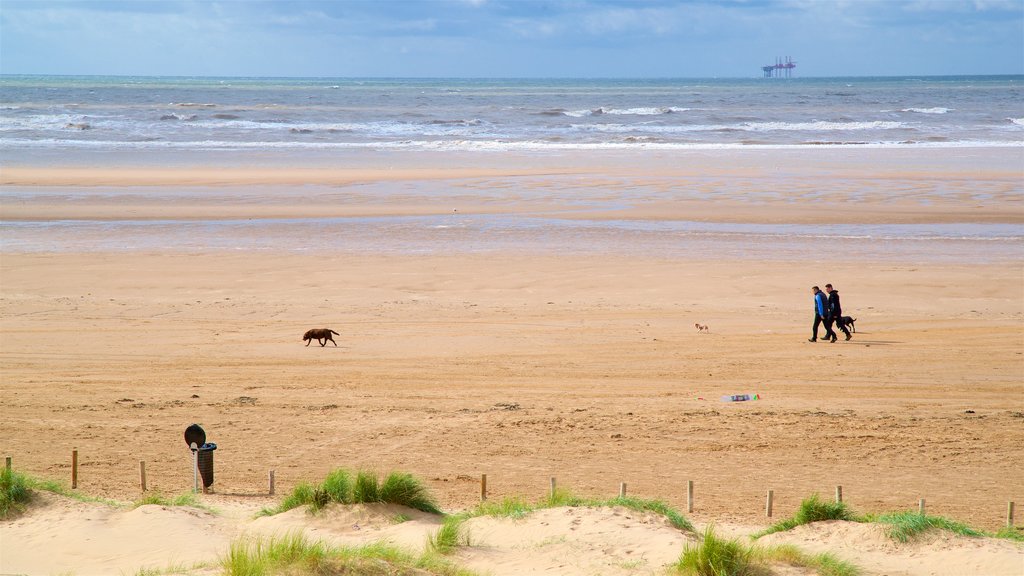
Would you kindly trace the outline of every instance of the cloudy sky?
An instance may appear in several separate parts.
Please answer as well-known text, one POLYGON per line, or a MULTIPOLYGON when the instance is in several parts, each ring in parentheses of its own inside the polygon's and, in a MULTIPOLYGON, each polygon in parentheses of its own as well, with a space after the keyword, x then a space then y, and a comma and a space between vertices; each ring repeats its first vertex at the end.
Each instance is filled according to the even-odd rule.
POLYGON ((800 76, 982 74, 1024 74, 1024 0, 375 0, 289 0, 255 1, 164 0, 102 1, 0 0, 0 73, 72 74, 390 77, 753 77, 777 56, 793 56, 800 76))

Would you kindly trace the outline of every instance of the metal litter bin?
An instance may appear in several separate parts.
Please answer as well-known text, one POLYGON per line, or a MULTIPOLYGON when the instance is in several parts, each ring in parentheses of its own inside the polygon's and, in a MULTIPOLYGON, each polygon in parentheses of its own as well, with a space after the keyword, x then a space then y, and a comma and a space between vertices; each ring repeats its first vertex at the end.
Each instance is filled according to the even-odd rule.
POLYGON ((198 466, 199 472, 202 478, 204 493, 214 482, 214 456, 213 452, 217 447, 215 443, 205 443, 198 449, 198 466))

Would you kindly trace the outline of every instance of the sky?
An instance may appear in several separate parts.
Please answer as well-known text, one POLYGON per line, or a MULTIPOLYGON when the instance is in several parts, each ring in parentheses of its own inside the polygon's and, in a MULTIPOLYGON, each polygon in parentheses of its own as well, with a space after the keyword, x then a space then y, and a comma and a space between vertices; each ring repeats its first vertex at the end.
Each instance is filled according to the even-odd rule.
POLYGON ((779 55, 797 61, 796 76, 1024 74, 1024 0, 387 0, 365 1, 341 0, 160 0, 100 1, 0 0, 0 73, 13 74, 340 77, 574 77, 578 78, 755 77, 779 55))

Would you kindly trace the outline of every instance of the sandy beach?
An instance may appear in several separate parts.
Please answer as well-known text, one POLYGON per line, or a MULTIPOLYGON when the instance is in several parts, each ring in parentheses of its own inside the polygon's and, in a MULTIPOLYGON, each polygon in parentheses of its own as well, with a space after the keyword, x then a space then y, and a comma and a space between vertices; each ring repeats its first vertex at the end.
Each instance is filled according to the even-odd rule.
MULTIPOLYGON (((1007 501, 1024 502, 1024 263, 1020 243, 943 237, 945 226, 998 231, 1023 225, 1020 149, 760 151, 661 156, 474 158, 442 155, 368 166, 121 168, 6 166, 0 169, 4 239, 0 280, 0 449, 20 471, 69 482, 72 448, 80 451, 79 491, 126 501, 139 496, 138 462, 145 459, 151 488, 173 495, 191 488, 190 456, 181 432, 196 421, 217 445, 215 495, 205 497, 240 518, 267 502, 267 472, 275 470, 279 494, 339 467, 408 471, 424 479, 446 510, 460 510, 479 500, 479 476, 487 473, 491 496, 543 497, 550 477, 579 495, 611 497, 625 481, 631 495, 661 499, 685 511, 687 480, 695 484, 694 520, 748 533, 771 522, 764 515, 765 491, 774 490, 776 519, 791 514, 802 498, 842 485, 846 501, 861 513, 906 510, 926 498, 928 511, 992 531, 1004 525, 1007 501), (932 226, 922 240, 850 239, 828 242, 759 235, 746 249, 731 226, 875 226, 932 226), (838 287, 846 312, 858 319, 852 341, 809 343, 813 284, 838 287), (502 222, 420 241, 418 228, 378 223, 379 218, 446 218, 454 214, 502 222), (334 328, 338 347, 303 346, 300 335, 313 326, 334 328), (224 222, 285 221, 266 232, 288 249, 266 246, 264 232, 224 222), (200 223, 189 236, 223 243, 173 245, 180 222, 200 223), (724 227, 690 236, 657 227, 681 222, 724 227), (725 404, 720 396, 756 392, 757 401, 725 404), (156 226, 126 233, 124 220, 156 226), (631 231, 625 242, 609 225, 631 231), (494 245, 493 230, 509 240, 494 245)), ((961 542, 929 541, 928 567, 872 543, 867 574, 972 574, 968 561, 978 550, 961 542)), ((1 572, 50 573, 75 567, 51 558, 11 562, 14 534, 27 546, 34 516, 75 504, 53 503, 3 527, 1 572)), ((595 573, 585 553, 575 568, 549 568, 570 547, 526 568, 500 556, 466 558, 467 565, 501 575, 500 565, 568 574, 595 573)), ((861 528, 835 527, 793 536, 811 549, 841 548, 842 535, 861 528)), ((1013 574, 1020 546, 996 541, 1008 551, 995 573, 1013 574)), ((675 535, 667 560, 651 552, 645 571, 675 559, 684 536, 675 535)), ((76 555, 80 574, 99 573, 104 560, 76 555)), ((615 521, 606 510, 586 519, 593 529, 615 521)), ((426 220, 431 234, 448 234, 445 221, 426 220)), ((68 511, 46 522, 79 522, 68 511)), ((150 556, 120 570, 158 563, 150 556)), ((854 534, 856 542, 875 542, 873 534, 854 534)))

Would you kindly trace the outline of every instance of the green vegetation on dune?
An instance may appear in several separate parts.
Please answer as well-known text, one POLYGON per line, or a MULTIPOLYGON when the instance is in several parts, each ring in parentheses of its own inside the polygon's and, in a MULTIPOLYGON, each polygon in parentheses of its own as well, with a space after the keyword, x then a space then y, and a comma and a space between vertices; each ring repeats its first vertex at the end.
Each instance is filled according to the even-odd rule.
POLYGON ((0 519, 18 514, 23 511, 32 498, 29 480, 25 476, 10 469, 4 468, 0 473, 0 519))
POLYGON ((446 516, 441 527, 427 539, 427 548, 432 551, 442 555, 449 554, 458 547, 471 545, 469 535, 464 526, 464 523, 467 518, 461 515, 446 516))
POLYGON ((569 491, 559 489, 538 504, 530 504, 520 498, 506 498, 497 502, 483 502, 465 513, 468 517, 483 516, 521 518, 537 510, 561 507, 623 507, 642 512, 651 512, 664 516, 675 528, 686 531, 693 531, 693 526, 682 514, 662 501, 643 499, 632 497, 618 497, 607 499, 588 499, 575 496, 569 491))
POLYGON ((797 511, 793 517, 781 521, 751 536, 755 539, 768 534, 792 529, 798 526, 819 521, 832 520, 860 521, 859 517, 844 502, 822 501, 818 494, 813 494, 812 496, 802 501, 797 511))
POLYGON ((1008 539, 1018 541, 1024 541, 1024 536, 1014 528, 1004 528, 994 533, 987 532, 969 527, 965 524, 942 517, 925 515, 915 511, 894 512, 881 514, 858 515, 845 504, 840 502, 822 501, 816 493, 809 498, 805 499, 794 516, 779 522, 751 536, 755 539, 774 533, 789 530, 801 525, 826 520, 841 520, 862 523, 875 523, 885 526, 887 534, 895 541, 905 543, 922 534, 932 530, 943 530, 956 534, 969 537, 991 537, 1008 539))
POLYGON ((112 506, 123 506, 118 502, 103 498, 89 496, 70 490, 61 482, 39 478, 4 468, 0 472, 0 519, 21 513, 31 501, 34 491, 43 491, 85 502, 97 502, 112 506))
POLYGON ((356 574, 367 576, 409 574, 428 574, 440 576, 474 576, 472 573, 430 553, 417 556, 383 542, 354 547, 331 547, 319 541, 311 541, 300 533, 290 533, 283 536, 266 539, 239 540, 231 544, 228 554, 220 560, 225 573, 229 576, 261 576, 281 574, 295 575, 356 574))
POLYGON ((973 529, 964 524, 941 517, 924 515, 914 511, 905 511, 866 516, 863 521, 886 525, 888 535, 893 539, 899 542, 906 542, 928 531, 936 529, 944 530, 964 536, 975 537, 986 536, 984 532, 973 529))
POLYGON ((712 526, 708 526, 702 534, 700 543, 686 546, 674 568, 676 573, 691 576, 766 576, 772 574, 771 566, 776 563, 813 569, 819 576, 856 576, 861 573, 859 568, 829 553, 813 554, 805 553, 795 546, 787 545, 765 547, 747 545, 736 539, 725 539, 716 535, 712 526))
POLYGON ((755 563, 752 548, 741 543, 737 540, 720 538, 714 532, 713 527, 709 525, 701 536, 701 543, 685 546, 676 567, 677 573, 698 576, 751 576, 765 573, 763 567, 755 563))
POLYGON ((216 514, 216 510, 201 503, 198 496, 194 493, 190 492, 186 492, 174 497, 167 497, 158 491, 151 491, 146 493, 140 498, 134 501, 130 507, 137 508, 144 505, 155 505, 169 507, 175 507, 180 506, 201 509, 216 514))
POLYGON ((351 504, 366 503, 380 503, 395 504, 434 514, 441 513, 433 497, 422 482, 410 474, 392 471, 381 484, 375 472, 361 471, 353 476, 349 471, 340 468, 330 472, 320 485, 301 483, 276 507, 262 509, 259 514, 264 516, 277 514, 300 506, 309 505, 312 512, 317 512, 329 503, 351 504))

